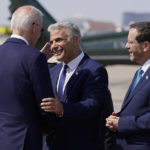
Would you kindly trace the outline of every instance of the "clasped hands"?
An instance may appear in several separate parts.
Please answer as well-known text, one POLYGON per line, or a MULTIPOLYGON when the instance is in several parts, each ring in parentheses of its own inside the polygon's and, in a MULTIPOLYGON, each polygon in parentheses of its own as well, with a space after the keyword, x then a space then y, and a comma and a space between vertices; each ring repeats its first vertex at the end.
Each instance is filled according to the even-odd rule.
POLYGON ((116 132, 118 129, 119 116, 118 118, 114 112, 113 111, 112 115, 111 115, 107 118, 106 119, 106 127, 108 127, 111 131, 116 132))

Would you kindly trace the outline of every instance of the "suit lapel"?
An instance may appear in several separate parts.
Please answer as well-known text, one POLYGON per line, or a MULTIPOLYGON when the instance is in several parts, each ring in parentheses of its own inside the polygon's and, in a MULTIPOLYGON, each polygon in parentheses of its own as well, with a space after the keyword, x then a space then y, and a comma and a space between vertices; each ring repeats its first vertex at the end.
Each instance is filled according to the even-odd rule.
MULTIPOLYGON (((132 98, 136 93, 137 95, 137 91, 138 93, 142 88, 148 81, 150 78, 149 74, 150 76, 150 67, 145 73, 143 77, 141 78, 139 82, 135 88, 132 92, 133 93, 130 93, 130 89, 132 84, 131 84, 129 89, 128 90, 127 94, 124 100, 124 103, 123 103, 121 111, 124 110, 125 107, 129 104, 132 99, 132 98)), ((134 81, 133 79, 132 83, 134 81)))
MULTIPOLYGON (((128 102, 128 101, 130 98, 131 93, 130 93, 132 85, 135 79, 137 72, 137 70, 132 81, 129 87, 125 97, 124 100, 122 107, 123 108, 128 102)), ((134 91, 134 90, 133 89, 133 91, 134 91)))
POLYGON ((66 101, 67 101, 67 100, 71 94, 71 93, 74 89, 75 88, 74 85, 79 78, 80 74, 81 76, 81 71, 84 67, 84 65, 89 58, 86 54, 85 55, 81 61, 73 74, 69 80, 66 86, 64 93, 64 97, 66 101))

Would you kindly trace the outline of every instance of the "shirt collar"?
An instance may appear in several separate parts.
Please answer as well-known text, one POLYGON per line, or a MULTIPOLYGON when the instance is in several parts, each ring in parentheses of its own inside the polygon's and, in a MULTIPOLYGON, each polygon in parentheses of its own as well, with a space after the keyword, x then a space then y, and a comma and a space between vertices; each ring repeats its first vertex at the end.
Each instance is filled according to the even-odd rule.
POLYGON ((143 64, 142 69, 144 72, 145 73, 150 66, 150 59, 149 59, 143 64))
POLYGON ((29 42, 22 36, 14 34, 13 35, 12 33, 11 38, 15 38, 23 40, 28 46, 29 44, 29 42))
MULTIPOLYGON (((75 69, 77 67, 84 56, 84 53, 82 51, 80 55, 79 55, 74 59, 67 64, 70 69, 75 69)), ((63 64, 64 65, 65 65, 64 61, 63 64)))

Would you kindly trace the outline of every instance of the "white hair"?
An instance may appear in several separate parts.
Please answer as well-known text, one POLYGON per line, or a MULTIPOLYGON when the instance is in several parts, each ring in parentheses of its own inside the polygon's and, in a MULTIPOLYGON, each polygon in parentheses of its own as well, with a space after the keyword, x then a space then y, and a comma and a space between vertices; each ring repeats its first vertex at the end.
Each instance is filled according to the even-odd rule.
POLYGON ((53 30, 59 30, 64 28, 65 29, 68 31, 68 36, 69 40, 75 35, 77 35, 79 38, 79 44, 81 44, 81 35, 80 30, 78 26, 70 22, 64 21, 60 22, 58 22, 54 24, 52 24, 48 27, 48 31, 51 32, 53 30))
POLYGON ((43 16, 43 13, 38 9, 32 6, 26 5, 28 6, 23 6, 18 8, 13 14, 11 20, 11 29, 14 30, 12 29, 17 29, 28 30, 33 23, 37 22, 39 23, 43 16))

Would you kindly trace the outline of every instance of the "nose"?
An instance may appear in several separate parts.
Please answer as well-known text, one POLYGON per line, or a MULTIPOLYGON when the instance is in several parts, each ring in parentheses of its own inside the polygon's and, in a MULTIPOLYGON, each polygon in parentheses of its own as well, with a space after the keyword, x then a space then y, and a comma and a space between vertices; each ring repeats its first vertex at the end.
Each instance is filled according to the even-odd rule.
POLYGON ((57 45, 55 41, 52 41, 51 44, 51 49, 55 48, 56 46, 57 48, 57 45))
POLYGON ((127 42, 125 46, 126 50, 127 49, 131 48, 129 47, 129 43, 127 42))
POLYGON ((52 52, 53 52, 56 53, 54 52, 58 49, 58 45, 57 42, 53 41, 51 44, 51 48, 52 52))

